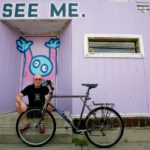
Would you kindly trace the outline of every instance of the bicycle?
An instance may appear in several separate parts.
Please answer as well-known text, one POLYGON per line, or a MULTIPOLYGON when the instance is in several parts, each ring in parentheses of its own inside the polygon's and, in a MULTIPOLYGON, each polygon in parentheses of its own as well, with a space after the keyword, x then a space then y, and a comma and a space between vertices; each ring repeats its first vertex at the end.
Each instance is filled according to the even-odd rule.
MULTIPOLYGON (((91 89, 95 88, 99 85, 97 84, 82 84, 82 85, 87 87, 87 91, 85 95, 67 95, 65 96, 53 95, 53 89, 52 85, 50 81, 48 81, 46 85, 46 86, 50 86, 52 90, 51 97, 52 98, 79 98, 82 100, 83 104, 79 119, 77 123, 71 121, 69 117, 64 113, 64 111, 58 109, 54 106, 52 106, 53 108, 53 112, 55 112, 59 114, 63 119, 69 123, 72 128, 73 132, 78 134, 84 132, 85 135, 89 142, 97 147, 103 148, 107 148, 112 146, 116 144, 121 138, 123 134, 124 130, 124 126, 122 118, 116 110, 114 110, 114 104, 102 103, 97 103, 93 102, 93 104, 94 108, 91 108, 91 106, 87 104, 87 101, 91 99, 89 95, 91 89), (85 108, 86 107, 89 111, 88 115, 84 118, 83 119, 83 115, 85 108), (84 121, 84 126, 83 124, 84 121)), ((41 146, 47 143, 54 137, 56 129, 56 122, 54 117, 52 113, 47 110, 49 103, 50 102, 47 102, 42 109, 38 108, 32 108, 22 113, 18 118, 16 124, 16 129, 17 135, 22 142, 30 146, 41 146), (24 132, 21 132, 20 128, 21 129, 24 123, 24 120, 27 116, 28 120, 28 121, 30 125, 24 132), (42 133, 39 131, 39 127, 41 122, 44 122, 44 125, 46 130, 42 133)))

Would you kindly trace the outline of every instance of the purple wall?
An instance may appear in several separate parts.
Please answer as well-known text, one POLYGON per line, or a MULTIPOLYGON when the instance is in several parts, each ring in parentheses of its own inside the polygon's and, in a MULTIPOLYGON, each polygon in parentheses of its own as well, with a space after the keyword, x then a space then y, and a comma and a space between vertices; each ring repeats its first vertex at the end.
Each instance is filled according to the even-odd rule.
MULTIPOLYGON (((72 94, 72 23, 70 23, 64 30, 60 35, 60 40, 61 42, 60 47, 58 53, 58 73, 56 81, 57 81, 57 89, 56 87, 57 94, 62 95, 68 95, 72 94)), ((67 110, 73 111, 72 110, 72 100, 70 99, 58 99, 57 102, 57 106, 61 108, 61 107, 67 110)))
MULTIPOLYGON (((96 102, 114 102, 117 110, 122 113, 150 113, 150 77, 149 79, 150 71, 150 51, 149 53, 150 45, 149 43, 150 39, 150 13, 145 13, 143 14, 137 11, 136 2, 112 2, 104 0, 79 0, 79 5, 81 12, 85 12, 86 16, 85 18, 73 18, 71 22, 60 35, 61 45, 58 54, 58 64, 57 89, 57 94, 84 94, 86 88, 81 86, 81 83, 98 83, 99 87, 91 91, 91 95, 96 102), (139 34, 143 35, 145 58, 141 59, 133 58, 128 59, 124 58, 84 58, 84 36, 86 33, 99 34, 139 34)), ((20 66, 21 59, 20 54, 16 51, 15 42, 20 35, 3 25, 0 21, 0 34, 3 35, 0 39, 0 62, 1 78, 0 85, 5 87, 0 89, 1 98, 4 100, 1 100, 0 111, 9 111, 14 109, 15 100, 14 97, 19 88, 20 66), (8 86, 3 86, 7 80, 8 86), (5 62, 5 68, 2 66, 5 62)), ((79 114, 81 102, 76 100, 71 101, 70 99, 66 100, 61 99, 57 101, 58 107, 62 107, 62 105, 67 109, 72 110, 74 114, 79 114)), ((43 14, 39 17, 47 18, 48 7, 39 11, 43 14)), ((41 9, 50 2, 48 0, 41 3, 41 9)), ((68 0, 61 0, 65 2, 68 0)))
POLYGON ((15 32, 11 29, 1 22, 0 23, 0 64, 0 87, 1 85, 0 92, 0 112, 7 112, 14 111, 15 109, 15 96, 16 94, 19 90, 20 75, 21 61, 21 55, 17 52, 16 47, 16 40, 19 36, 19 34, 15 32))
MULTIPOLYGON (((78 93, 82 93, 85 89, 79 85, 84 82, 91 83, 95 82, 99 84, 98 88, 92 91, 91 95, 95 101, 100 102, 115 102, 115 107, 119 112, 126 113, 149 113, 150 109, 150 77, 149 79, 150 71, 150 51, 149 53, 150 45, 149 43, 150 39, 150 13, 143 13, 137 12, 136 4, 135 2, 117 3, 110 2, 97 0, 89 0, 88 2, 82 1, 80 3, 81 8, 86 12, 86 17, 81 19, 74 19, 72 22, 72 68, 72 80, 73 94, 78 93), (109 58, 84 58, 84 33, 109 34, 142 34, 144 42, 145 58, 141 59, 109 58)), ((78 114, 80 111, 79 107, 75 106, 80 106, 80 102, 73 100, 73 112, 78 114)))

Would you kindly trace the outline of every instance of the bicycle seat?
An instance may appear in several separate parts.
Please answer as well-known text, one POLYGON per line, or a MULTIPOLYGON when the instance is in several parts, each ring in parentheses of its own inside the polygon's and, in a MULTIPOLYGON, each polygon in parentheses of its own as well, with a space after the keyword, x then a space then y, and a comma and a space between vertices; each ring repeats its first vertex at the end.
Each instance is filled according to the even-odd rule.
POLYGON ((82 85, 87 87, 91 89, 91 88, 95 88, 99 85, 97 84, 82 84, 82 85))

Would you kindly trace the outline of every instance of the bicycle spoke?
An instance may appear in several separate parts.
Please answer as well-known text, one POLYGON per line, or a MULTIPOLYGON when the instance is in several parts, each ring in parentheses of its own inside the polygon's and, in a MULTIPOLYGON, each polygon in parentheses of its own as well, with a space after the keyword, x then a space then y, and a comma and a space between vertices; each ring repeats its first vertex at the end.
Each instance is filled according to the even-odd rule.
POLYGON ((31 146, 40 146, 48 142, 53 136, 55 132, 56 126, 55 120, 54 119, 50 113, 48 112, 45 113, 44 117, 42 117, 41 110, 39 109, 32 109, 24 113, 18 118, 16 128, 18 137, 26 144, 27 144, 31 146), (23 129, 25 121, 28 122, 29 126, 27 129, 23 129), (43 123, 43 128, 41 128, 41 123, 43 123))
POLYGON ((101 107, 96 109, 87 116, 86 123, 87 133, 86 131, 86 136, 92 144, 93 144, 99 147, 109 147, 113 145, 119 141, 123 133, 123 123, 119 115, 114 110, 110 108, 105 108, 101 107))

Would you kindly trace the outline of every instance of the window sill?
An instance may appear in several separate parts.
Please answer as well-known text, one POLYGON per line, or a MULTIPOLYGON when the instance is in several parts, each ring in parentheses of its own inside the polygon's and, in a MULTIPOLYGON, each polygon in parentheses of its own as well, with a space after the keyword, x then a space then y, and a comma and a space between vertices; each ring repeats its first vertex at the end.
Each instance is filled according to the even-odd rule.
POLYGON ((88 53, 83 55, 85 56, 83 57, 89 57, 94 58, 92 57, 99 58, 97 57, 102 58, 136 58, 143 59, 144 58, 144 54, 138 53, 98 53, 100 54, 96 53, 88 53))

